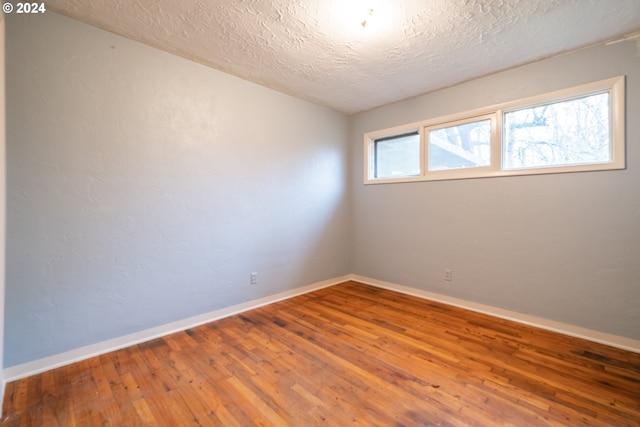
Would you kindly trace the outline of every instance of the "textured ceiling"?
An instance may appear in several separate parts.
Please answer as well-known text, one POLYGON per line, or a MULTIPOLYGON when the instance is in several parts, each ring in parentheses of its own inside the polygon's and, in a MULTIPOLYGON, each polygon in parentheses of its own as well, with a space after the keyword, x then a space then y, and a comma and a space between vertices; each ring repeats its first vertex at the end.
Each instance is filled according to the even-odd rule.
POLYGON ((243 78, 342 112, 350 114, 424 93, 528 62, 623 36, 640 30, 640 0, 194 0, 47 0, 47 7, 54 11, 243 78), (368 21, 365 27, 360 24, 366 17, 368 21))

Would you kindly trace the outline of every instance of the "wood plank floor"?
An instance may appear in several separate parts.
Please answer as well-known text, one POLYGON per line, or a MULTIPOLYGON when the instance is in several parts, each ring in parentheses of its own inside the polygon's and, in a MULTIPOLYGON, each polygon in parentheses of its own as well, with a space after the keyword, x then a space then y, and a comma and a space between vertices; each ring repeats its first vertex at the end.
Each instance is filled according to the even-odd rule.
POLYGON ((4 404, 5 414, 1 426, 414 426, 435 425, 472 426, 574 426, 640 426, 640 355, 432 302, 352 282, 347 282, 188 330, 8 384, 4 404))

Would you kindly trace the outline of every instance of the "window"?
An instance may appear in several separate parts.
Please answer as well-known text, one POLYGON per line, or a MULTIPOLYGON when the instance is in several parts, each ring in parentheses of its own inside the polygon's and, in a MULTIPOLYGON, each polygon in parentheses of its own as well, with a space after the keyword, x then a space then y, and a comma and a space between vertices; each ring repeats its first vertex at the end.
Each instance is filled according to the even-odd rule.
POLYGON ((490 149, 491 145, 491 118, 481 120, 465 121, 454 124, 448 124, 443 127, 432 127, 427 129, 428 141, 428 170, 432 171, 482 167, 491 165, 490 149))
POLYGON ((570 100, 510 111, 504 114, 504 169, 530 168, 600 163, 608 163, 611 159, 609 108, 609 93, 601 93, 570 100))
POLYGON ((436 119, 371 133, 365 134, 365 183, 376 183, 469 178, 514 175, 621 169, 625 168, 624 116, 624 76, 552 93, 436 119))
POLYGON ((416 176, 420 174, 420 137, 418 132, 411 133, 375 139, 373 143, 374 149, 374 178, 390 178, 412 176, 416 176))

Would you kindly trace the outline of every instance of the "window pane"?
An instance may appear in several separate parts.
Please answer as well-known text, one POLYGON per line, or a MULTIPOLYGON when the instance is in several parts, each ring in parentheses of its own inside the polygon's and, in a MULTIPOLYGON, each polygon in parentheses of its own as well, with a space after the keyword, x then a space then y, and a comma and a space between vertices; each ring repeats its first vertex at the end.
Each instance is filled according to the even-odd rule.
POLYGON ((375 165, 375 178, 393 178, 407 176, 416 176, 420 174, 420 137, 418 133, 412 133, 375 140, 374 147, 375 153, 374 157, 375 165))
POLYGON ((609 93, 602 93, 581 98, 523 109, 504 114, 503 169, 513 169, 599 163, 605 163, 611 161, 610 146, 609 100, 609 93))
POLYGON ((491 120, 483 120, 450 127, 443 128, 430 131, 428 137, 429 143, 428 156, 429 154, 428 169, 432 171, 486 166, 490 164, 491 120))

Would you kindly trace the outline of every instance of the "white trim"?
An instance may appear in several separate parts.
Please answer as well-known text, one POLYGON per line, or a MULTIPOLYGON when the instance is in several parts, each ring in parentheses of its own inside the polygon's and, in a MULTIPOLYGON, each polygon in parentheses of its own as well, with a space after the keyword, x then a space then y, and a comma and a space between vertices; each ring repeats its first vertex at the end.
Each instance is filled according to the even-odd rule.
POLYGON ((633 339, 594 330, 525 314, 456 298, 419 289, 352 274, 350 280, 373 286, 398 292, 458 307, 527 325, 602 344, 633 352, 640 353, 640 340, 633 339))
POLYGON ((625 107, 626 77, 622 75, 569 88, 463 112, 370 132, 364 133, 364 184, 376 184, 464 179, 579 172, 626 169, 625 130, 625 107), (503 115, 511 111, 552 103, 566 101, 576 98, 608 92, 610 97, 610 149, 612 153, 611 160, 607 162, 507 169, 503 167, 503 115), (492 117, 491 165, 487 167, 472 167, 441 171, 428 171, 428 131, 461 123, 471 122, 492 117), (419 175, 394 178, 375 178, 372 146, 377 139, 417 130, 421 136, 421 169, 419 175))
POLYGON ((351 277, 347 275, 319 282, 309 285, 217 310, 124 336, 79 348, 55 355, 14 366, 4 369, 4 377, 6 382, 14 381, 53 369, 117 350, 191 328, 253 309, 348 281, 351 277))
POLYGON ((354 274, 349 274, 309 285, 196 316, 110 340, 90 345, 41 359, 4 369, 4 381, 1 388, 4 392, 6 382, 13 381, 120 349, 178 332, 283 300, 349 281, 353 281, 418 297, 462 308, 500 318, 583 339, 638 353, 640 353, 640 340, 636 340, 537 317, 418 289, 354 274))
POLYGON ((418 122, 405 125, 399 126, 374 132, 370 132, 364 135, 364 158, 367 159, 364 171, 364 178, 366 183, 369 180, 374 180, 377 182, 390 180, 394 182, 398 182, 406 180, 411 181, 415 180, 419 176, 409 176, 397 178, 369 178, 374 176, 375 172, 374 162, 370 161, 374 156, 374 149, 376 140, 394 136, 398 136, 413 133, 417 133, 420 139, 420 171, 424 171, 426 166, 424 162, 425 154, 425 148, 423 132, 423 127, 418 122))
MULTIPOLYGON (((484 176, 486 171, 491 173, 500 171, 500 163, 493 157, 494 145, 498 140, 496 136, 498 134, 496 114, 487 114, 485 115, 472 117, 431 126, 425 126, 423 131, 425 139, 425 151, 429 154, 431 142, 431 132, 437 130, 460 126, 465 124, 485 122, 488 121, 490 128, 490 140, 489 140, 491 155, 489 164, 485 166, 471 166, 467 168, 445 169, 437 169, 431 170, 428 163, 429 155, 427 154, 425 161, 425 166, 422 170, 426 174, 430 176, 438 175, 440 179, 455 179, 456 177, 469 178, 469 169, 474 169, 473 175, 484 176)), ((460 147, 460 151, 465 151, 460 147)), ((472 161, 470 158, 466 160, 472 161)))

